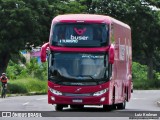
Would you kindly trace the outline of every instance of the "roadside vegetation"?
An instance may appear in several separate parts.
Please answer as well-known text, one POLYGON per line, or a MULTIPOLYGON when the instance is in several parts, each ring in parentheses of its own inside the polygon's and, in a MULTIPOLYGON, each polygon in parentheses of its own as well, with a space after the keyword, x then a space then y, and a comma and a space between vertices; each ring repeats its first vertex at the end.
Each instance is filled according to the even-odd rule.
POLYGON ((29 95, 36 94, 45 94, 47 91, 47 82, 43 80, 43 81, 36 78, 33 78, 30 77, 26 78, 20 78, 16 80, 10 80, 9 84, 8 85, 8 93, 11 94, 25 94, 29 95))
POLYGON ((47 63, 38 64, 36 60, 37 59, 31 59, 30 63, 22 64, 17 64, 11 61, 10 60, 9 65, 6 72, 9 79, 8 88, 8 93, 11 94, 45 94, 47 91, 47 63))
MULTIPOLYGON (((30 63, 22 64, 17 64, 12 61, 9 62, 9 65, 7 69, 7 75, 9 79, 8 88, 8 94, 24 94, 28 95, 37 94, 46 94, 47 92, 47 63, 38 64, 36 60, 37 59, 31 59, 30 63)), ((133 77, 133 81, 134 89, 159 89, 160 87, 160 73, 154 71, 154 79, 152 80, 148 80, 147 77, 147 72, 148 68, 146 65, 142 65, 136 62, 133 62, 132 67, 133 77)))
POLYGON ((154 79, 147 79, 147 75, 148 67, 146 65, 142 65, 136 62, 133 62, 132 65, 132 71, 133 83, 134 89, 160 89, 160 73, 158 72, 153 71, 154 75, 154 79))

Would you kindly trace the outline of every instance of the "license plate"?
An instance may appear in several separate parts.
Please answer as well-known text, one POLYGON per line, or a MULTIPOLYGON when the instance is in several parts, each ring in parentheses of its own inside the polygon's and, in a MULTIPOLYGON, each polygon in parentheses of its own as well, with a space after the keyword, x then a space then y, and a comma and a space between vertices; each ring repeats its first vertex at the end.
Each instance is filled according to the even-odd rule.
POLYGON ((77 103, 82 103, 84 101, 81 99, 73 99, 72 102, 77 103))

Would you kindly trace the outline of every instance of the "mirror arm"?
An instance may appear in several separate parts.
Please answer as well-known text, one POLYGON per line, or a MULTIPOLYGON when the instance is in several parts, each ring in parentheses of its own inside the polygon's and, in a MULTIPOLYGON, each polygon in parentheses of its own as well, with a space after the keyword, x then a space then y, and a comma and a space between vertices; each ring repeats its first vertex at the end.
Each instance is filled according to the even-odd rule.
POLYGON ((49 43, 50 42, 46 43, 41 47, 41 62, 46 62, 46 51, 48 46, 49 48, 49 43))
POLYGON ((114 48, 113 44, 111 44, 109 50, 109 63, 112 64, 114 63, 114 48))

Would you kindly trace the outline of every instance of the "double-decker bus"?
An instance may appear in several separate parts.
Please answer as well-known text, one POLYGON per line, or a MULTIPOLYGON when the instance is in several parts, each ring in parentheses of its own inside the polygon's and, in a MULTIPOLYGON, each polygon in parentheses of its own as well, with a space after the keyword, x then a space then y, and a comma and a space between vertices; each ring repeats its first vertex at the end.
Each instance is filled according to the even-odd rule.
POLYGON ((49 42, 44 44, 41 49, 41 61, 44 62, 46 61, 46 51, 47 49, 48 59, 48 103, 56 105, 55 109, 60 112, 65 107, 78 108, 82 108, 86 105, 101 105, 106 110, 112 110, 113 108, 120 109, 125 109, 126 101, 129 101, 131 96, 131 90, 132 72, 131 68, 132 62, 132 50, 131 35, 131 31, 130 27, 126 24, 111 17, 102 15, 80 14, 70 14, 66 15, 60 15, 54 18, 52 22, 50 31, 49 42))

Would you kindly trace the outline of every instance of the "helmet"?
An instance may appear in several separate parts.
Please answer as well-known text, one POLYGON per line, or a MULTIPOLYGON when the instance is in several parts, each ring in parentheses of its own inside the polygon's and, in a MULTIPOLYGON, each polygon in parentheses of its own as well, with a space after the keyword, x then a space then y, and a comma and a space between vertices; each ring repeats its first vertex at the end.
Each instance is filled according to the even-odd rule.
POLYGON ((2 73, 2 75, 7 75, 4 73, 2 73))

